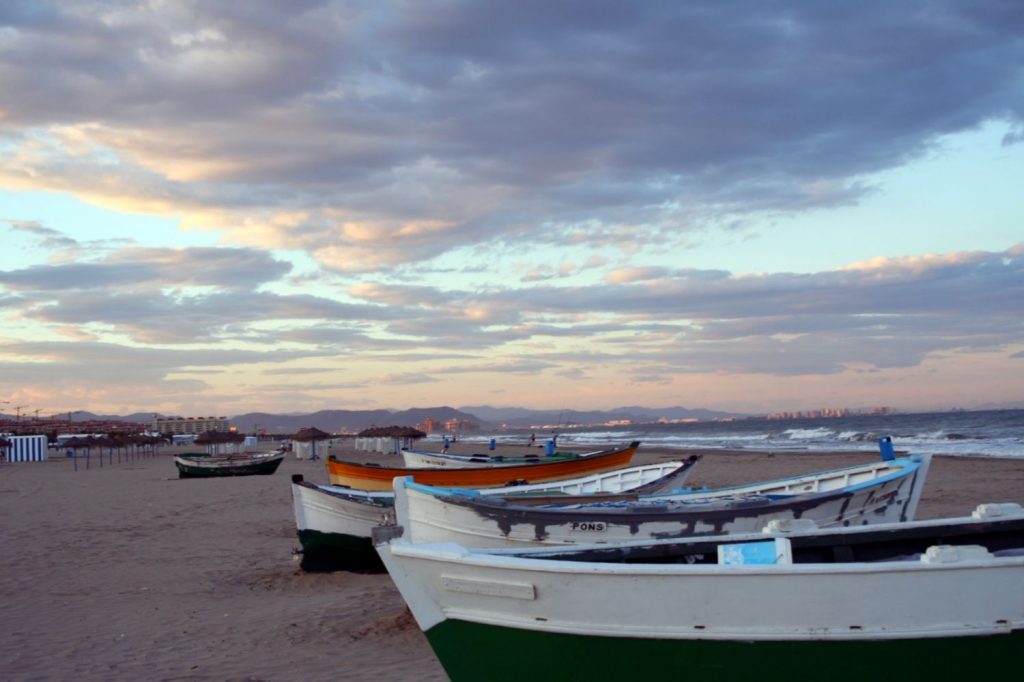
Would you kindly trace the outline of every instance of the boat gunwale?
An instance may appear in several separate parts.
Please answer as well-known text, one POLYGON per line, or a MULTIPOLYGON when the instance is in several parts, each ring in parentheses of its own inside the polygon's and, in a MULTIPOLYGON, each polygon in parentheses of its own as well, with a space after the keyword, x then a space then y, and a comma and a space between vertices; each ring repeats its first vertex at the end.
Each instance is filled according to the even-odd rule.
POLYGON ((546 562, 562 562, 578 565, 624 565, 622 560, 613 561, 575 560, 561 557, 594 553, 627 553, 639 550, 670 550, 677 547, 708 547, 724 544, 738 544, 786 538, 792 543, 807 545, 849 544, 848 538, 876 537, 886 539, 892 535, 908 537, 933 534, 950 535, 950 529, 992 526, 1021 527, 1024 533, 1024 507, 998 516, 979 516, 979 511, 987 505, 981 504, 971 516, 953 517, 873 524, 868 526, 818 527, 790 530, 777 528, 767 525, 759 532, 711 535, 683 538, 656 538, 619 541, 613 544, 596 542, 561 545, 482 548, 468 548, 454 542, 411 543, 400 536, 392 546, 446 546, 449 550, 455 547, 457 555, 507 557, 519 560, 536 560, 546 562))
MULTIPOLYGON (((745 564, 630 563, 538 558, 534 556, 518 556, 513 553, 499 553, 501 550, 475 549, 449 542, 412 543, 401 538, 377 545, 388 545, 392 554, 410 559, 448 565, 454 567, 473 567, 506 571, 525 576, 534 573, 565 573, 600 576, 605 575, 649 577, 674 576, 713 576, 718 577, 785 576, 804 574, 859 574, 885 572, 901 573, 911 571, 941 571, 988 566, 1003 567, 1024 566, 1024 555, 1006 556, 993 556, 977 559, 965 559, 953 562, 926 563, 919 560, 904 559, 832 563, 818 562, 797 563, 745 564)), ((764 541, 780 537, 766 534, 758 539, 764 541)), ((735 544, 731 542, 718 543, 724 545, 735 544)))
MULTIPOLYGON (((632 515, 637 509, 653 511, 658 504, 680 507, 671 511, 678 513, 693 513, 731 511, 745 508, 769 511, 775 508, 791 506, 794 501, 823 504, 829 501, 854 494, 868 488, 881 487, 891 482, 905 480, 919 471, 920 462, 913 462, 913 466, 900 466, 897 470, 867 481, 826 491, 785 494, 766 494, 734 495, 735 486, 694 492, 685 496, 672 492, 637 495, 642 506, 611 506, 614 502, 588 500, 586 496, 565 497, 565 501, 553 500, 548 506, 538 506, 522 503, 514 497, 467 495, 461 490, 415 482, 415 477, 405 483, 405 488, 435 497, 444 502, 466 507, 484 506, 507 513, 515 513, 549 515, 555 518, 562 515, 585 513, 597 518, 606 514, 613 517, 632 515)), ((842 469, 822 472, 820 476, 809 475, 800 477, 800 481, 811 481, 826 478, 838 478, 842 469)), ((749 484, 744 487, 771 487, 770 483, 781 483, 791 480, 783 478, 761 484, 749 484)), ((855 467, 848 470, 868 469, 868 467, 855 467)), ((880 468, 873 465, 869 468, 876 471, 880 468)))

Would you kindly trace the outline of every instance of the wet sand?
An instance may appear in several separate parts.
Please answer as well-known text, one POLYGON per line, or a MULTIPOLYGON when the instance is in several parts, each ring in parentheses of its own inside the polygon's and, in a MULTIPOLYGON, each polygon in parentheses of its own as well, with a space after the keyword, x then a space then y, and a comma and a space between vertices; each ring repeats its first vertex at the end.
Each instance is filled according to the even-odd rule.
MULTIPOLYGON (((300 473, 313 482, 327 482, 325 462, 287 458, 275 475, 217 479, 178 479, 170 449, 159 454, 99 466, 95 454, 88 470, 63 456, 36 463, 0 464, 0 613, 4 633, 0 640, 0 669, 5 680, 447 680, 386 574, 303 574, 293 552, 298 548, 289 484, 291 474, 300 473)), ((979 502, 1024 502, 1024 460, 936 457, 929 473, 918 518, 968 514, 979 502)), ((688 484, 715 486, 783 476, 874 460, 877 452, 821 454, 707 451, 688 484)), ((331 451, 343 459, 386 461, 397 465, 398 457, 366 454, 341 445, 331 451)), ((641 448, 635 463, 678 457, 689 452, 641 448)), ((452 452, 487 452, 486 443, 458 442, 452 452)), ((522 448, 500 446, 503 455, 522 448)))

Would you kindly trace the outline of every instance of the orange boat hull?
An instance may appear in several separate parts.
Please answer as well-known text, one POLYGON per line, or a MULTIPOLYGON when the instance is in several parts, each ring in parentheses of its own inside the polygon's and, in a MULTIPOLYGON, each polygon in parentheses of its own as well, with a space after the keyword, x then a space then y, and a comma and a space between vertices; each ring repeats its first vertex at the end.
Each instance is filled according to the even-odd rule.
POLYGON ((532 483, 561 480, 621 468, 629 465, 639 446, 638 441, 625 448, 597 453, 576 459, 553 462, 484 468, 453 469, 449 468, 397 468, 368 465, 338 460, 331 456, 327 463, 330 484, 365 490, 392 490, 392 480, 399 476, 412 476, 417 482, 436 486, 481 488, 507 486, 513 482, 532 483))

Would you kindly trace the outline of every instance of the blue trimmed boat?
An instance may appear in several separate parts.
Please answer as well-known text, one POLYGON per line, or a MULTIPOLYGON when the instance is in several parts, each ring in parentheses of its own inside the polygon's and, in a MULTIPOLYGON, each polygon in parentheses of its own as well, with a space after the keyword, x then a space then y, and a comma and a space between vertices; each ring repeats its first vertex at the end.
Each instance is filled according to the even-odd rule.
POLYGON ((567 497, 558 499, 535 500, 498 497, 454 488, 429 486, 415 482, 415 476, 394 479, 396 511, 412 542, 454 542, 473 547, 498 547, 522 544, 568 544, 752 532, 773 519, 810 519, 822 526, 863 525, 913 520, 931 461, 929 455, 890 459, 793 477, 710 490, 683 490, 634 496, 630 499, 600 500, 567 497))

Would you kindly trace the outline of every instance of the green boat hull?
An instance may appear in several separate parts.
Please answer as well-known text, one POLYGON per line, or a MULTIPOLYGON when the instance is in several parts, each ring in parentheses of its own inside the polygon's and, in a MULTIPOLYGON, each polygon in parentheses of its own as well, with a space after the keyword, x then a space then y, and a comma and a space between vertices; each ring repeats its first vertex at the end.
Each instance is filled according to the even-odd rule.
POLYGON ((314 530, 299 530, 298 535, 302 549, 302 558, 299 566, 306 572, 328 572, 342 570, 361 572, 381 572, 385 570, 382 562, 372 543, 370 538, 337 533, 325 533, 314 530))
POLYGON ((493 682, 599 680, 668 679, 709 681, 822 680, 833 682, 876 680, 947 680, 1008 679, 1019 674, 1024 646, 1024 629, 1003 635, 903 640, 787 642, 643 639, 546 633, 448 619, 425 634, 452 682, 487 680, 493 682))

